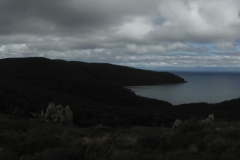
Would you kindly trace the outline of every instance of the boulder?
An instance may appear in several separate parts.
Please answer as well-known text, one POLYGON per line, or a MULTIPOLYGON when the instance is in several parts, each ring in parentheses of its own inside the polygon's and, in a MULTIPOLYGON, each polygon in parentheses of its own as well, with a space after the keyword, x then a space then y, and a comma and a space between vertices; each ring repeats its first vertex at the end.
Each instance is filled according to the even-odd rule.
POLYGON ((209 116, 205 119, 200 122, 200 124, 207 124, 214 123, 214 114, 209 114, 209 116))
POLYGON ((42 120, 46 119, 45 118, 44 111, 42 109, 40 116, 39 114, 39 119, 42 120))
POLYGON ((182 121, 178 119, 176 120, 175 121, 173 125, 172 128, 173 129, 177 128, 181 125, 182 121))
POLYGON ((63 106, 61 105, 57 105, 54 110, 55 112, 55 113, 59 110, 63 112, 64 110, 63 106))
POLYGON ((64 115, 67 121, 68 122, 72 122, 73 120, 73 112, 71 110, 69 106, 66 106, 64 111, 64 115))
POLYGON ((55 106, 53 102, 52 102, 48 105, 45 115, 45 120, 49 119, 49 117, 50 119, 52 115, 55 114, 55 106))
POLYGON ((66 118, 62 115, 60 114, 56 116, 55 121, 57 123, 61 125, 67 124, 66 123, 66 118))
POLYGON ((65 110, 62 105, 57 105, 56 108, 53 102, 51 102, 48 106, 46 110, 46 112, 44 116, 44 111, 42 111, 39 117, 39 119, 44 120, 47 122, 53 122, 61 124, 59 125, 63 125, 65 124, 69 126, 73 126, 73 113, 68 105, 67 107, 66 105, 65 110))

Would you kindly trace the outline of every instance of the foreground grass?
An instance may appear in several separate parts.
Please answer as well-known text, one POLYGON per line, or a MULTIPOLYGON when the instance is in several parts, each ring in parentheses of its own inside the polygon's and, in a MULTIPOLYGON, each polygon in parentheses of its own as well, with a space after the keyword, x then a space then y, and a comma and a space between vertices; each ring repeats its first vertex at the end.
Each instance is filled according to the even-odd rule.
POLYGON ((167 159, 171 160, 180 159, 189 159, 209 160, 215 159, 224 160, 228 159, 235 160, 239 159, 240 155, 240 122, 219 122, 209 125, 199 125, 195 122, 189 122, 177 129, 173 130, 169 128, 155 128, 134 126, 128 129, 120 129, 104 128, 100 129, 95 127, 87 128, 81 128, 75 127, 71 128, 57 125, 36 120, 21 119, 11 116, 0 114, 0 159, 25 160, 84 160, 107 159, 122 160, 120 159, 142 160, 167 159))

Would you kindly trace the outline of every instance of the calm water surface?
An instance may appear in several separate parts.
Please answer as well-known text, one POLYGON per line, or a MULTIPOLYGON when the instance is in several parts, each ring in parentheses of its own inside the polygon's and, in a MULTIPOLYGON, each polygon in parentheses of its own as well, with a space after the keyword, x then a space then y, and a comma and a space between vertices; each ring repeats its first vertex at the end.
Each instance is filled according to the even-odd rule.
POLYGON ((142 86, 136 86, 126 87, 134 91, 138 95, 146 97, 158 99, 162 100, 167 101, 175 105, 179 104, 204 102, 211 103, 216 103, 240 97, 240 72, 230 72, 226 73, 220 72, 181 72, 171 72, 185 79, 189 83, 179 84, 164 85, 142 86))

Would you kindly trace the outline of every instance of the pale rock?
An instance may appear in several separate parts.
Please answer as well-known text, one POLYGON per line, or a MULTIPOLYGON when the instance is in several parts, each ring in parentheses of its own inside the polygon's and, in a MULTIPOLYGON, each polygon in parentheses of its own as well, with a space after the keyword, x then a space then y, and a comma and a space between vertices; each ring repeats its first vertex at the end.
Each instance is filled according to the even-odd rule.
POLYGON ((67 106, 65 108, 64 115, 66 118, 67 122, 70 122, 68 121, 72 122, 73 120, 73 113, 70 108, 71 107, 67 106))
POLYGON ((39 114, 39 119, 42 120, 46 119, 45 118, 44 111, 42 109, 40 116, 39 114))
POLYGON ((214 114, 210 114, 207 119, 208 119, 209 122, 213 123, 214 121, 214 114))
POLYGON ((182 121, 178 119, 176 120, 175 121, 173 125, 172 128, 173 129, 177 128, 181 125, 182 121))
POLYGON ((40 116, 39 117, 40 119, 44 118, 46 122, 51 122, 49 121, 53 122, 61 124, 59 125, 63 125, 65 124, 69 126, 73 126, 73 113, 70 108, 69 106, 66 106, 65 110, 62 105, 57 105, 56 108, 53 102, 51 102, 48 106, 46 110, 45 116, 44 117, 44 112, 42 111, 40 116))
POLYGON ((55 122, 60 124, 61 125, 62 125, 66 123, 66 118, 62 115, 61 114, 59 115, 55 118, 55 122))
POLYGON ((54 110, 56 112, 59 110, 61 110, 63 113, 64 109, 62 105, 57 105, 54 110))
POLYGON ((207 124, 214 123, 214 115, 213 114, 209 114, 209 115, 206 119, 201 121, 200 124, 207 124))
POLYGON ((60 124, 61 125, 65 124, 66 123, 66 119, 64 115, 63 116, 63 111, 61 110, 57 110, 56 114, 54 115, 56 115, 55 120, 55 122, 60 124))
POLYGON ((97 129, 103 129, 103 125, 102 124, 100 124, 94 127, 97 129))
POLYGON ((59 116, 63 116, 63 111, 59 110, 57 110, 56 115, 59 116))
POLYGON ((55 106, 53 102, 52 102, 48 105, 45 115, 45 120, 49 118, 51 118, 51 117, 55 112, 54 108, 55 110, 55 106))

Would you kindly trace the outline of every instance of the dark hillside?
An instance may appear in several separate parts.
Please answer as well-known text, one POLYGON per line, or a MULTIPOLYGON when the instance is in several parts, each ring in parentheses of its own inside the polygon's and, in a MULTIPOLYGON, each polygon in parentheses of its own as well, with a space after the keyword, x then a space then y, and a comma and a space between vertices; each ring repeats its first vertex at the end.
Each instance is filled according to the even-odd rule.
POLYGON ((51 78, 50 74, 51 75, 60 76, 66 76, 71 79, 71 78, 79 80, 83 82, 105 82, 117 85, 125 86, 136 85, 154 85, 159 84, 182 83, 186 82, 182 78, 173 74, 165 72, 158 72, 136 69, 128 67, 114 65, 108 64, 92 63, 74 62, 70 62, 59 60, 51 60, 44 58, 13 58, 11 59, 6 59, 0 60, 0 70, 1 74, 5 74, 14 78, 19 78, 31 75, 32 76, 38 76, 35 78, 51 78))
POLYGON ((157 72, 138 69, 131 68, 129 67, 120 66, 109 64, 100 64, 95 63, 91 64, 88 64, 82 69, 97 79, 103 81, 108 82, 113 84, 117 84, 122 86, 145 85, 170 84, 173 83, 182 83, 186 82, 180 77, 170 73, 166 72, 157 72))
POLYGON ((202 118, 203 115, 207 115, 211 113, 213 113, 217 119, 234 120, 240 120, 239 112, 240 110, 240 98, 238 98, 236 99, 230 100, 219 103, 212 104, 204 103, 198 103, 184 104, 176 106, 174 106, 175 108, 175 112, 178 113, 179 118, 182 119, 186 119, 187 117, 202 118))
POLYGON ((166 81, 166 77, 167 73, 158 73, 134 69, 127 67, 123 67, 105 64, 94 64, 79 62, 70 62, 59 60, 51 60, 44 58, 13 58, 9 59, 4 59, 0 60, 0 112, 7 113, 17 112, 14 110, 21 110, 35 112, 39 112, 46 109, 46 106, 52 101, 58 104, 67 105, 71 105, 76 117, 75 122, 83 126, 87 126, 97 124, 99 123, 108 124, 117 117, 126 117, 130 118, 129 115, 142 116, 148 110, 148 106, 165 107, 171 106, 171 104, 167 102, 141 97, 136 95, 128 89, 121 86, 124 85, 141 84, 148 84, 145 78, 149 75, 149 84, 156 83, 163 83, 184 82, 184 80, 174 75, 169 74, 169 82, 166 81), (142 71, 143 76, 140 75, 142 71), (135 112, 137 108, 139 111, 135 112))
POLYGON ((46 106, 51 102, 64 105, 70 105, 75 115, 75 123, 83 127, 95 125, 100 123, 112 126, 126 124, 153 126, 158 126, 164 124, 171 124, 176 118, 184 120, 194 117, 203 118, 212 113, 218 118, 239 120, 238 112, 240 103, 239 99, 224 102, 217 104, 197 103, 199 104, 186 104, 177 106, 173 106, 167 102, 141 97, 136 95, 128 89, 121 86, 124 85, 140 85, 170 83, 180 83, 185 81, 181 78, 169 73, 162 73, 147 71, 107 64, 103 64, 76 62, 70 62, 59 60, 51 60, 44 58, 15 58, 11 59, 4 59, 0 60, 0 112, 5 113, 11 113, 20 110, 35 112, 40 113, 41 110, 46 110, 46 106))
POLYGON ((127 89, 122 87, 122 85, 144 85, 168 83, 181 83, 185 81, 181 78, 169 73, 162 73, 147 71, 107 64, 95 64, 79 62, 70 62, 59 60, 51 60, 44 58, 13 58, 9 59, 4 59, 0 60, 0 73, 2 84, 5 83, 5 86, 9 86, 13 85, 32 89, 36 87, 44 89, 48 92, 55 92, 67 95, 66 97, 72 97, 84 98, 93 101, 110 104, 131 105, 135 105, 149 103, 169 105, 169 103, 140 97, 135 95, 134 93, 127 89))
MULTIPOLYGON (((44 58, 12 58, 10 59, 4 59, 0 60, 0 109, 4 110, 16 107, 24 108, 28 110, 39 110, 39 106, 46 105, 51 101, 64 104, 72 104, 76 105, 94 103, 122 106, 147 106, 151 105, 156 106, 171 106, 171 104, 167 102, 151 99, 141 97, 136 95, 128 89, 127 89, 119 85, 131 85, 133 80, 137 84, 143 84, 142 78, 140 78, 140 73, 143 72, 143 77, 147 77, 147 74, 151 75, 149 79, 158 83, 166 81, 166 75, 162 79, 161 75, 165 75, 167 73, 157 73, 134 69, 127 67, 123 67, 112 65, 102 64, 94 64, 79 62, 70 62, 59 60, 51 60, 44 58), (118 77, 122 75, 122 80, 118 77), (152 75, 157 75, 154 79, 152 75)), ((170 75, 169 83, 174 83, 170 75)), ((172 75, 174 78, 178 76, 172 75)), ((144 84, 148 84, 146 80, 144 84)), ((181 82, 177 80, 176 83, 181 82)), ((181 80, 182 83, 185 80, 181 80)))

